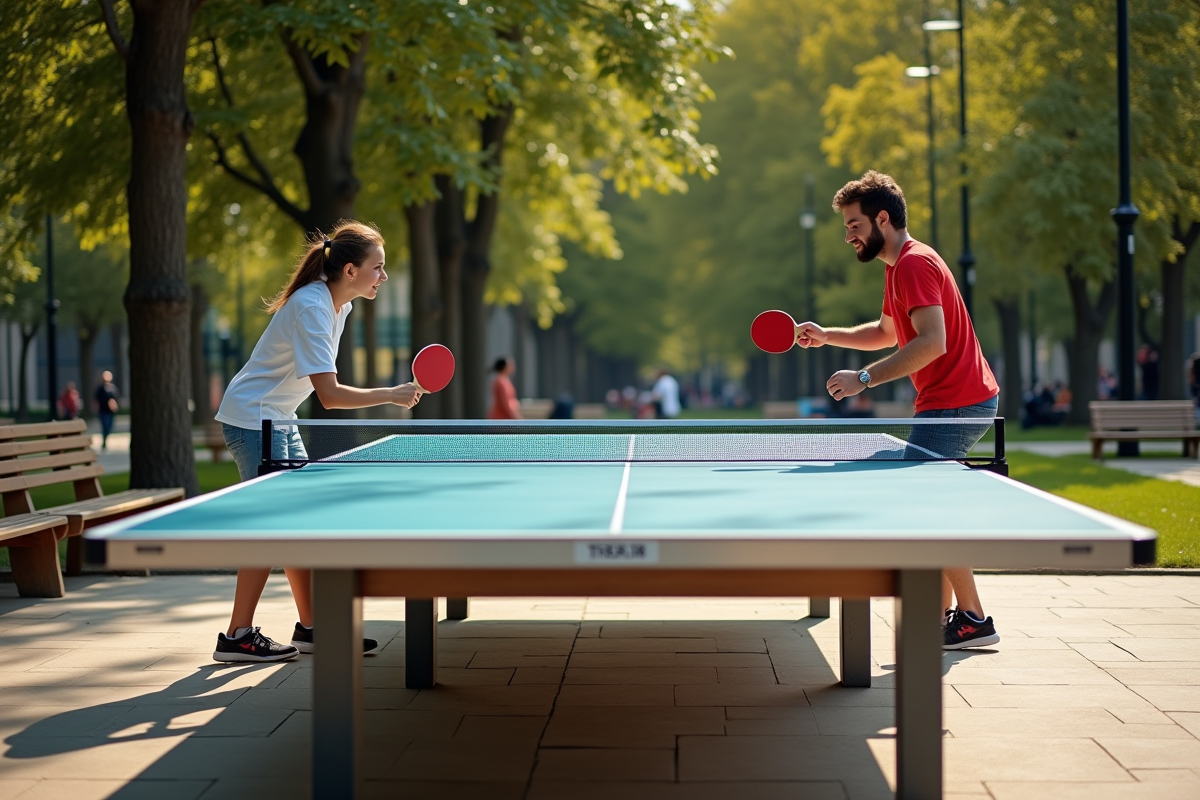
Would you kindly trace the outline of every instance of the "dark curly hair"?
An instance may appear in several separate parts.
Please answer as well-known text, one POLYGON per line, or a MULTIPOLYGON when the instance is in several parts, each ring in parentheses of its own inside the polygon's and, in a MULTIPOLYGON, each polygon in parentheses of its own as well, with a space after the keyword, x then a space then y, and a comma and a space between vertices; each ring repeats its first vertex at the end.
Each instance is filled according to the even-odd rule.
POLYGON ((834 195, 833 208, 839 211, 858 202, 864 214, 873 221, 881 211, 887 211, 892 226, 897 229, 905 229, 907 225, 907 215, 906 202, 902 190, 891 176, 870 169, 860 179, 848 182, 834 195))

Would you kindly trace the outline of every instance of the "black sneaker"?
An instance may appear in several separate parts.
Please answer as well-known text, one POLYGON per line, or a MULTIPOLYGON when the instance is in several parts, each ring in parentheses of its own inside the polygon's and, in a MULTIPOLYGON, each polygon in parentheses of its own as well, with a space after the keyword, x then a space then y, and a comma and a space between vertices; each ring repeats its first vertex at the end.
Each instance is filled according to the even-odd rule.
POLYGON ((221 662, 272 662, 288 660, 296 657, 300 653, 296 647, 280 644, 261 634, 259 627, 252 627, 240 637, 230 638, 223 633, 218 634, 217 645, 213 655, 214 660, 221 662))
MULTIPOLYGON (((313 629, 305 628, 301 623, 297 622, 293 634, 291 645, 301 653, 310 654, 315 652, 313 629)), ((363 654, 371 654, 379 648, 378 640, 370 638, 363 638, 363 654)))
POLYGON ((948 613, 948 621, 943 630, 943 650, 953 650, 974 647, 981 647, 996 644, 1000 639, 990 616, 982 621, 975 620, 965 612, 955 608, 951 617, 948 613))

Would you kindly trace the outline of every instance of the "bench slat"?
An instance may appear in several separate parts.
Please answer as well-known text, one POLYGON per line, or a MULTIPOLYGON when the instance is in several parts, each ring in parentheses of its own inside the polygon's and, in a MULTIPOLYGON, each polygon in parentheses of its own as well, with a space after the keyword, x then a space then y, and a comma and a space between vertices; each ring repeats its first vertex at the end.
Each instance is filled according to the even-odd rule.
POLYGON ((87 422, 81 419, 29 424, 21 424, 0 426, 0 441, 5 441, 35 437, 56 436, 62 436, 81 433, 86 430, 87 422))
POLYGON ((70 518, 78 518, 85 522, 117 515, 122 515, 141 510, 182 500, 185 495, 183 488, 177 489, 134 489, 46 509, 40 513, 61 515, 70 518))
POLYGON ((10 459, 0 460, 0 476, 4 476, 51 469, 59 469, 93 463, 96 459, 96 454, 88 448, 87 450, 78 450, 46 456, 39 456, 30 458, 10 459))
POLYGON ((62 527, 66 528, 68 521, 66 517, 59 515, 35 513, 21 514, 0 518, 0 542, 30 534, 62 527))
POLYGON ((1089 439, 1113 440, 1120 439, 1150 439, 1167 440, 1200 439, 1200 431, 1191 432, 1171 431, 1149 431, 1139 430, 1135 431, 1123 430, 1110 430, 1106 431, 1092 431, 1087 434, 1089 439))
POLYGON ((36 488, 38 487, 92 478, 97 478, 103 475, 103 469, 99 464, 93 463, 86 466, 74 467, 70 469, 4 478, 0 478, 0 493, 6 493, 36 488))
POLYGON ((81 435, 13 442, 0 443, 0 458, 10 458, 38 453, 51 453, 79 449, 90 448, 92 439, 91 433, 81 435))

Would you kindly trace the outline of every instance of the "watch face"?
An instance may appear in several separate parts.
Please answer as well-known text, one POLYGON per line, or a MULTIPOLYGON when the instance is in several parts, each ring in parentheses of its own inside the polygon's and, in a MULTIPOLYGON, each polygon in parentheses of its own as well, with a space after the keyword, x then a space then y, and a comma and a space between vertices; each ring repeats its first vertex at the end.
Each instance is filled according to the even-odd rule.
POLYGON ((865 385, 869 384, 871 379, 869 373, 864 370, 859 373, 859 381, 865 385))

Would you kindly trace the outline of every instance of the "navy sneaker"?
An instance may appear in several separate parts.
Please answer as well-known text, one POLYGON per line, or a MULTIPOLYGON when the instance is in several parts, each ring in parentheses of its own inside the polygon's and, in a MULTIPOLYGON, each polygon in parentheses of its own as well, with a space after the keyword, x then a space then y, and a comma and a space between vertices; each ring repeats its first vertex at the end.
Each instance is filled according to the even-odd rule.
POLYGON ((966 612, 954 608, 947 616, 947 623, 943 628, 943 650, 951 650, 992 645, 998 643, 1000 639, 990 616, 981 621, 974 618, 966 612))
POLYGON ((290 660, 299 654, 297 647, 280 644, 261 634, 259 627, 252 627, 240 637, 230 638, 223 633, 218 634, 217 645, 213 655, 214 660, 227 663, 244 662, 272 662, 290 660))
MULTIPOLYGON (((315 652, 313 629, 305 628, 301 623, 297 622, 294 631, 291 643, 300 653, 310 654, 315 652)), ((379 648, 377 640, 370 638, 363 638, 363 654, 371 654, 379 648)))

